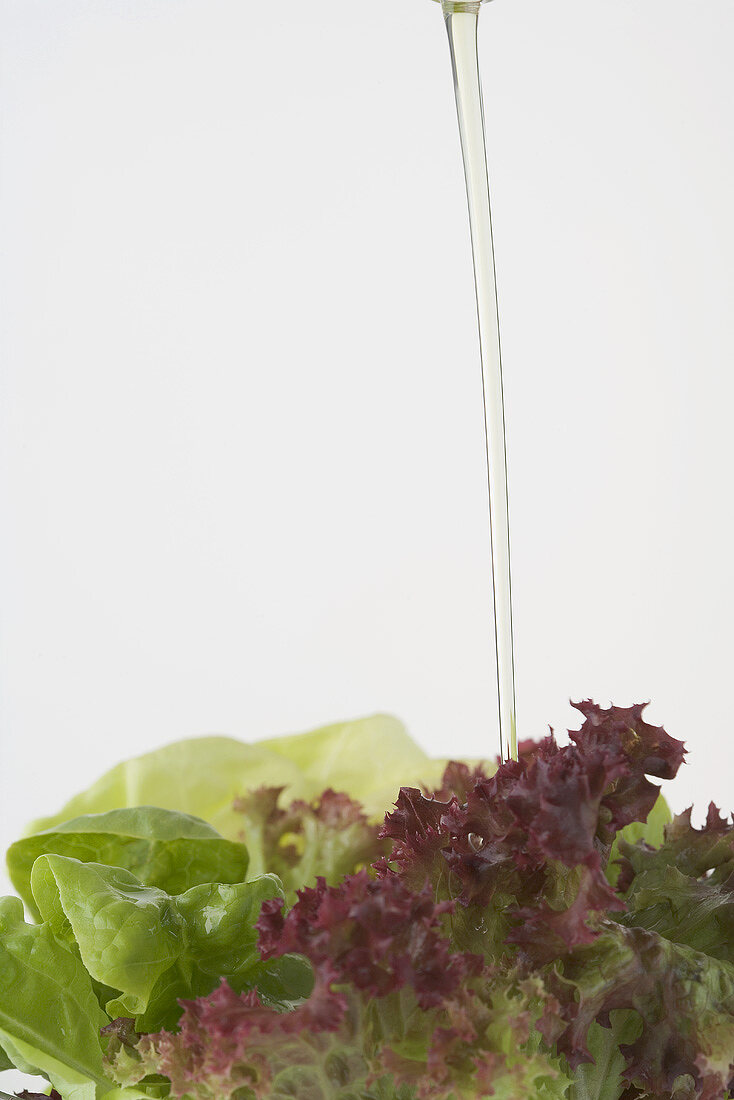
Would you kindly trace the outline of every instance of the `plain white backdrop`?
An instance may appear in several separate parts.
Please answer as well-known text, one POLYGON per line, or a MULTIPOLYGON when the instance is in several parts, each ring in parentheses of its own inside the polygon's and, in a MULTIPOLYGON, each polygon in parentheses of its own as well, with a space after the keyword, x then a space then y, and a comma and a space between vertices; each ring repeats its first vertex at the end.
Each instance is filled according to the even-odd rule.
MULTIPOLYGON (((0 571, 2 730, 0 771, 3 849, 29 818, 51 812, 117 760, 179 738, 217 731, 253 740, 379 710, 395 713, 435 755, 494 753, 496 721, 481 393, 466 211, 446 40, 439 8, 428 0, 3 0, 0 5, 2 438, 0 571)), ((690 763, 668 793, 675 808, 713 798, 733 810, 730 681, 734 655, 732 557, 734 216, 734 6, 730 0, 499 0, 483 8, 480 27, 506 388, 520 736, 576 724, 569 697, 625 704, 650 698, 650 716, 690 745, 690 763)))

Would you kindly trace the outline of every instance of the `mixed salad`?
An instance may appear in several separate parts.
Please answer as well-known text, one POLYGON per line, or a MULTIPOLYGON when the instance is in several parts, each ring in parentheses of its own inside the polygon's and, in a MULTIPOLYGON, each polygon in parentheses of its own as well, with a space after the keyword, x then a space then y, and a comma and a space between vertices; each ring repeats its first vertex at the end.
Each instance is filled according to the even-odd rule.
POLYGON ((690 810, 672 819, 651 777, 672 779, 685 757, 683 744, 644 720, 643 707, 605 709, 583 701, 581 726, 563 748, 551 737, 521 746, 520 761, 501 764, 430 761, 393 719, 379 717, 249 746, 223 737, 180 742, 118 766, 54 817, 41 820, 8 851, 8 867, 17 895, 0 901, 0 1065, 42 1076, 61 1100, 441 1100, 725 1100, 734 1090, 734 828, 712 804, 702 828, 693 827, 690 810))

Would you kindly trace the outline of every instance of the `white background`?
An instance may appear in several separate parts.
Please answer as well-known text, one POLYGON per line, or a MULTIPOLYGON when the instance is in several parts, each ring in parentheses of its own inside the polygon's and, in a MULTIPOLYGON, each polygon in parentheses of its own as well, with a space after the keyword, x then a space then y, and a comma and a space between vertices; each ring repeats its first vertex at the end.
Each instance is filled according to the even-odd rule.
MULTIPOLYGON (((394 712, 434 754, 491 754, 497 742, 480 380, 467 222, 446 42, 439 9, 427 0, 4 0, 0 6, 2 303, 1 794, 3 848, 31 817, 50 812, 119 759, 182 737, 217 731, 253 740, 379 710, 394 712)), ((713 798, 733 810, 730 700, 734 590, 732 579, 734 140, 734 4, 725 0, 500 0, 483 9, 480 23, 506 384, 520 736, 576 724, 568 697, 624 704, 651 698, 650 715, 690 745, 690 763, 669 793, 675 808, 713 798)))

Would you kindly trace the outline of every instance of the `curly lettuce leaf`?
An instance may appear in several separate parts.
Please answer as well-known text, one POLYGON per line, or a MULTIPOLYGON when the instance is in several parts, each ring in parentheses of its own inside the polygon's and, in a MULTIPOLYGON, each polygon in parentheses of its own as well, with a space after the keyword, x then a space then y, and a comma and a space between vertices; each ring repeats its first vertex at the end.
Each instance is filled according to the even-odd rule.
POLYGON ((127 869, 145 884, 176 894, 205 882, 234 883, 244 881, 248 868, 248 853, 244 845, 223 839, 210 824, 190 815, 151 806, 142 806, 85 815, 15 842, 7 852, 7 865, 12 883, 34 916, 40 917, 31 889, 31 869, 38 856, 50 853, 72 857, 83 862, 93 862, 127 869))
POLYGON ((179 1031, 142 1036, 133 1055, 119 1050, 111 1062, 112 1072, 131 1081, 131 1058, 138 1056, 137 1075, 160 1072, 171 1078, 173 1096, 211 1100, 251 1094, 259 1100, 283 1100, 294 1095, 311 1099, 424 1097, 428 1100, 471 1100, 490 1093, 509 1100, 526 1095, 545 1100, 558 1100, 567 1094, 570 1078, 532 1023, 543 1011, 542 989, 511 974, 486 970, 480 958, 455 951, 440 925, 447 904, 434 904, 429 887, 415 895, 395 875, 376 880, 362 871, 331 888, 321 879, 316 888, 301 890, 297 903, 285 916, 277 899, 265 903, 259 923, 261 952, 265 960, 297 950, 311 962, 315 978, 313 994, 291 1012, 279 1013, 263 1005, 254 992, 237 996, 225 982, 210 995, 186 1003, 179 1031))
MULTIPOLYGON (((163 1070, 171 1081, 171 1096, 177 1100, 228 1100, 243 1096, 262 1100, 396 1100, 471 1100, 490 1095, 500 1100, 563 1100, 572 1082, 557 1058, 525 1043, 524 1005, 516 1004, 517 1016, 504 1014, 500 1026, 494 1027, 491 1006, 486 1017, 472 1022, 446 1011, 443 1030, 439 1012, 422 1018, 422 1027, 435 1026, 438 1040, 430 1062, 416 1050, 417 1043, 383 1042, 355 1002, 337 1029, 291 1029, 286 1018, 264 1012, 251 995, 237 997, 225 986, 209 997, 186 1005, 180 1033, 143 1037, 139 1049, 138 1073, 163 1070), (467 1036, 476 1025, 483 1050, 475 1065, 470 1045, 466 1044, 466 1060, 462 1062, 454 1036, 460 1026, 467 1036)), ((383 1018, 392 1012, 394 1032, 409 1026, 416 1009, 408 997, 391 996, 381 1007, 383 1018)))
POLYGON ((107 991, 116 991, 104 1004, 109 1016, 131 1015, 141 1031, 174 1025, 180 1014, 179 998, 209 993, 223 976, 239 991, 258 987, 265 998, 280 1005, 309 992, 308 968, 291 959, 274 966, 263 964, 258 953, 256 923, 263 901, 282 897, 282 888, 275 876, 265 876, 248 883, 198 885, 176 897, 144 884, 128 871, 51 854, 38 857, 32 869, 32 889, 39 912, 57 937, 76 949, 90 976, 107 991))
POLYGON ((591 1061, 582 1063, 577 1067, 569 1094, 569 1100, 619 1100, 625 1089, 626 1060, 619 1047, 631 1043, 639 1037, 642 1025, 640 1018, 632 1011, 613 1010, 609 1015, 610 1019, 609 1026, 603 1027, 595 1022, 590 1025, 587 1041, 591 1061))
MULTIPOLYGON (((643 1095, 662 1100, 675 1094, 681 1077, 691 1078, 691 1097, 725 1100, 734 1074, 734 966, 668 941, 658 935, 640 928, 628 928, 608 920, 602 922, 594 944, 581 944, 544 967, 546 985, 559 1005, 551 1020, 542 1025, 551 1027, 556 1046, 575 1070, 589 1062, 593 1052, 590 1047, 594 1022, 606 1025, 613 1010, 626 1010, 639 1019, 639 1027, 629 1042, 619 1043, 624 1062, 622 1077, 643 1095)), ((530 959, 546 960, 546 945, 541 942, 526 947, 530 959)))
POLYGON ((506 941, 523 945, 534 940, 545 943, 549 959, 576 944, 594 942, 598 916, 625 907, 605 875, 616 834, 633 822, 648 819, 660 791, 646 776, 672 777, 683 759, 683 746, 664 731, 645 722, 642 707, 604 709, 586 701, 577 705, 585 720, 580 730, 571 732, 572 744, 561 748, 552 736, 514 762, 504 764, 490 777, 480 774, 465 800, 428 798, 416 789, 402 788, 394 811, 386 817, 383 834, 394 842, 390 865, 415 889, 429 881, 438 897, 459 899, 467 918, 456 920, 455 931, 467 947, 493 957, 505 950, 506 941))
POLYGON ((673 816, 665 799, 661 793, 645 820, 632 822, 627 825, 618 832, 613 842, 606 870, 607 879, 613 886, 617 884, 620 872, 621 862, 620 846, 624 843, 635 845, 641 843, 649 847, 657 848, 663 843, 665 828, 673 820, 673 816))
POLYGON ((620 842, 621 870, 617 886, 624 891, 629 910, 623 922, 654 931, 674 942, 683 944, 734 964, 734 824, 723 818, 712 802, 702 829, 693 828, 690 809, 679 815, 665 828, 663 842, 657 849, 644 844, 620 842))
POLYGON ((251 856, 253 873, 271 872, 277 874, 284 886, 289 901, 295 900, 296 890, 306 885, 313 885, 319 875, 330 885, 335 885, 345 876, 374 861, 386 852, 385 842, 379 838, 379 826, 369 821, 360 804, 345 794, 328 789, 311 802, 296 799, 286 809, 279 805, 283 789, 263 787, 238 798, 235 803, 236 810, 242 814, 243 832, 251 856))

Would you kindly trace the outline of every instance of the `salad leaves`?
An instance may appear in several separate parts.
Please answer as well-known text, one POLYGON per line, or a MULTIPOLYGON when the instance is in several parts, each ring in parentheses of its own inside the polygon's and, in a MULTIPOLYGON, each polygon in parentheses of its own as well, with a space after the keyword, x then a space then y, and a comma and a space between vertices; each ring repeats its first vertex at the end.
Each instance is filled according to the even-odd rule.
MULTIPOLYGON (((130 1014, 145 1031, 175 1024, 179 1014, 177 998, 209 992, 222 975, 237 989, 251 989, 257 981, 269 1002, 281 1005, 283 992, 281 967, 263 967, 256 946, 255 924, 264 901, 283 894, 275 876, 263 876, 247 884, 201 884, 176 897, 144 884, 128 871, 55 855, 43 855, 33 864, 32 889, 42 916, 55 936, 77 951, 90 976, 102 987, 119 992, 103 1004, 110 1017, 130 1014)), ((304 976, 290 997, 303 996, 310 987, 308 971, 295 959, 289 968, 289 978, 299 966, 304 976)))
POLYGON ((108 1021, 95 996, 90 976, 77 956, 56 938, 48 925, 34 926, 25 924, 22 904, 18 898, 4 898, 0 904, 0 1043, 12 1064, 23 1071, 47 1076, 67 1100, 90 1100, 113 1087, 104 1074, 99 1031, 108 1021))
POLYGON ((190 815, 150 806, 141 806, 82 816, 17 841, 7 851, 7 865, 12 883, 36 919, 40 916, 31 888, 31 872, 37 857, 48 853, 75 858, 83 862, 97 862, 132 871, 147 885, 177 893, 206 882, 236 883, 244 880, 248 869, 248 852, 243 844, 225 840, 207 823, 190 815))
POLYGON ((106 773, 92 787, 71 799, 58 814, 36 820, 28 830, 33 833, 44 831, 86 814, 150 804, 204 818, 225 838, 238 840, 243 825, 234 807, 235 799, 261 786, 287 788, 289 798, 311 800, 330 787, 344 791, 362 804, 368 816, 380 819, 393 800, 400 783, 431 783, 439 780, 446 762, 432 760, 411 740, 402 724, 392 717, 379 715, 331 725, 311 732, 247 744, 228 737, 203 737, 180 741, 119 764, 106 773), (366 753, 370 761, 379 761, 379 767, 365 766, 366 753))
POLYGON ((279 805, 284 788, 262 787, 237 799, 234 807, 242 816, 242 825, 254 867, 261 871, 267 869, 277 873, 288 892, 289 899, 294 901, 297 888, 314 880, 318 872, 331 885, 337 884, 342 877, 361 865, 370 863, 390 848, 381 840, 379 826, 369 821, 360 804, 345 794, 329 788, 313 801, 295 800, 286 810, 279 805))
POLYGON ((702 829, 693 827, 690 810, 672 819, 653 779, 673 779, 684 758, 683 744, 645 720, 643 707, 606 709, 585 701, 570 745, 522 743, 519 761, 502 765, 430 762, 393 720, 380 717, 250 746, 220 738, 186 741, 121 765, 9 849, 8 869, 34 923, 26 923, 19 897, 0 902, 0 1043, 6 1063, 45 1076, 63 1100, 441 1100, 729 1100, 734 1091, 734 826, 712 806, 702 829))

